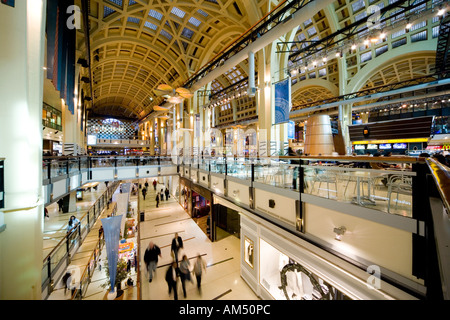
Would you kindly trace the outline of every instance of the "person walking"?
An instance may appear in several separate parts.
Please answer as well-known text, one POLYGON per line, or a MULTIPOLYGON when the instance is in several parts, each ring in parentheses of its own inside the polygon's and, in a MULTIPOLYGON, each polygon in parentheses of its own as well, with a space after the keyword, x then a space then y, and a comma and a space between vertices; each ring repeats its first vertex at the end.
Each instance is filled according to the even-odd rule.
POLYGON ((44 208, 44 221, 46 217, 47 218, 51 218, 49 216, 48 210, 45 206, 44 208))
POLYGON ((206 273, 206 264, 204 260, 202 258, 200 254, 198 254, 195 262, 193 268, 194 273, 196 277, 197 283, 197 288, 199 293, 201 293, 201 280, 203 272, 204 270, 206 273))
POLYGON ((187 280, 191 282, 193 282, 191 276, 191 268, 190 263, 186 255, 183 255, 182 262, 181 260, 179 268, 180 270, 180 276, 184 298, 186 298, 186 289, 185 284, 187 280))
POLYGON ((147 189, 144 187, 142 190, 143 199, 145 200, 146 195, 147 193, 147 189))
POLYGON ((155 191, 156 191, 157 183, 156 179, 154 179, 153 182, 153 186, 155 191))
POLYGON ((164 189, 161 189, 160 194, 161 201, 164 201, 164 189))
POLYGON ((157 265, 158 261, 158 256, 161 257, 161 252, 160 248, 151 241, 150 242, 145 252, 144 257, 144 261, 146 265, 148 271, 149 277, 149 282, 152 282, 153 276, 153 272, 157 271, 156 270, 157 265))
POLYGON ((177 287, 177 281, 179 274, 179 269, 176 262, 174 260, 167 270, 165 278, 168 285, 169 295, 171 294, 173 288, 174 296, 174 300, 178 300, 177 287))
POLYGON ((145 181, 145 185, 144 183, 146 189, 147 187, 148 189, 149 183, 148 185, 148 181, 145 181))
POLYGON ((183 248, 183 243, 182 238, 177 234, 179 233, 175 233, 175 235, 172 241, 171 247, 171 251, 173 254, 174 259, 177 264, 178 262, 178 255, 179 249, 183 248))
POLYGON ((63 200, 62 198, 57 201, 58 206, 58 210, 61 211, 63 211, 63 200))
POLYGON ((168 201, 169 195, 170 193, 168 188, 166 187, 165 191, 166 201, 168 201))
POLYGON ((156 202, 156 208, 160 207, 159 206, 160 197, 159 199, 159 193, 157 193, 156 196, 155 200, 156 202))

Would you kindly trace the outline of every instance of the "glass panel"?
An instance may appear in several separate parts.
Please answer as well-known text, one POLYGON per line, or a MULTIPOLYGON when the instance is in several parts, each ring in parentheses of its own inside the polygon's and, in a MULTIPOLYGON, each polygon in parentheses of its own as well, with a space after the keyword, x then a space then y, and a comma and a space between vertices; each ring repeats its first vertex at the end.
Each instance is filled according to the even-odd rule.
POLYGON ((404 165, 396 165, 393 163, 372 162, 374 163, 363 162, 365 163, 348 163, 324 164, 312 163, 308 165, 303 165, 304 171, 304 192, 308 194, 367 207, 382 211, 412 217, 412 173, 408 164, 404 165))

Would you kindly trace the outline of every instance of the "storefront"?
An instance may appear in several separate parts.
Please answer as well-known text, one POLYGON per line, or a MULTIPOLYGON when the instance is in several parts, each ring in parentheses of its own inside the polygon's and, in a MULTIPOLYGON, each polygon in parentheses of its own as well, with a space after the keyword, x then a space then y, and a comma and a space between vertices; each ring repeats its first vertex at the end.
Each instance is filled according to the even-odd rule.
POLYGON ((180 177, 180 192, 179 203, 192 218, 207 236, 212 240, 214 239, 214 235, 211 231, 212 219, 212 208, 213 204, 211 191, 193 183, 190 180, 180 177))
POLYGON ((424 151, 426 147, 427 138, 422 139, 414 139, 392 140, 385 140, 363 141, 357 141, 353 143, 353 152, 358 155, 362 155, 379 153, 384 154, 389 152, 393 155, 417 155, 424 151))
POLYGON ((353 300, 347 294, 337 288, 332 281, 321 275, 322 270, 313 268, 320 260, 315 261, 304 248, 290 244, 279 234, 247 218, 245 214, 241 214, 241 273, 243 278, 262 299, 283 300, 353 300))
POLYGON ((212 240, 214 239, 212 232, 211 234, 212 212, 212 192, 196 184, 191 184, 191 207, 192 209, 190 214, 193 219, 206 235, 212 240))
POLYGON ((417 156, 424 151, 430 139, 433 117, 427 116, 422 117, 392 120, 369 123, 361 124, 356 124, 349 126, 349 133, 353 148, 352 151, 358 155, 381 153, 382 154, 392 153, 392 155, 408 155, 417 156))
POLYGON ((329 252, 318 247, 248 211, 241 208, 229 201, 215 195, 213 203, 222 205, 239 212, 240 220, 240 254, 241 276, 253 291, 263 300, 375 300, 394 299, 389 293, 397 294, 399 299, 410 296, 399 293, 398 289, 379 279, 374 281, 372 274, 340 259, 329 252), (378 290, 375 286, 379 286, 383 290, 378 290))

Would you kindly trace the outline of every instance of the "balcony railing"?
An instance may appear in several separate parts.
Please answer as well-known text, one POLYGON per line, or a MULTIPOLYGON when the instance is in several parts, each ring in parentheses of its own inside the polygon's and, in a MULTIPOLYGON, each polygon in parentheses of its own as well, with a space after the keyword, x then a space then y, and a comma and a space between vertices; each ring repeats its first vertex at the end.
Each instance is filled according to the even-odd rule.
MULTIPOLYGON (((109 201, 119 184, 117 183, 112 183, 107 189, 95 202, 83 216, 79 219, 80 223, 66 234, 54 248, 50 252, 43 261, 42 276, 42 288, 43 292, 47 289, 48 296, 51 292, 55 281, 61 273, 61 268, 67 266, 70 262, 71 253, 72 255, 81 244, 93 226, 103 210, 109 206, 109 201)), ((83 273, 83 277, 87 277, 92 275, 91 270, 87 273, 83 273)), ((115 215, 116 207, 112 211, 111 215, 115 215)), ((100 241, 98 245, 102 244, 100 241)))

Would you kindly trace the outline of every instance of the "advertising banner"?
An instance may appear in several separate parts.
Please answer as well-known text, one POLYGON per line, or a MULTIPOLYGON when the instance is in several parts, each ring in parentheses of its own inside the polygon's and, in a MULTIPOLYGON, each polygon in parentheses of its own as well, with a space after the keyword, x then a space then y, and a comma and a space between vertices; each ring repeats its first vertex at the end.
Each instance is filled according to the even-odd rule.
POLYGON ((275 84, 275 124, 285 123, 289 121, 289 116, 291 100, 290 93, 291 89, 290 86, 291 82, 290 77, 286 79, 275 84))
POLYGON ((114 292, 115 288, 115 283, 119 250, 120 232, 120 228, 122 217, 122 215, 119 215, 101 219, 102 224, 104 231, 104 237, 106 246, 108 263, 111 288, 110 292, 114 292))

